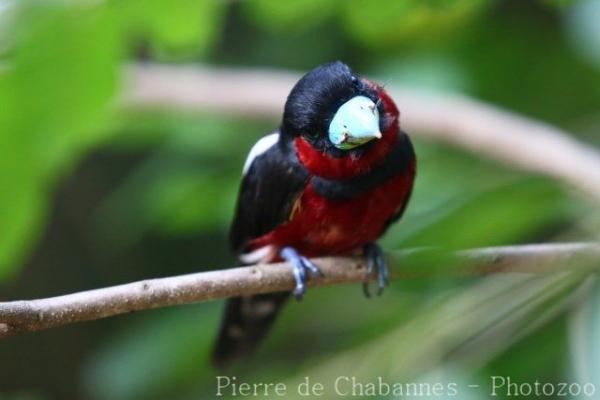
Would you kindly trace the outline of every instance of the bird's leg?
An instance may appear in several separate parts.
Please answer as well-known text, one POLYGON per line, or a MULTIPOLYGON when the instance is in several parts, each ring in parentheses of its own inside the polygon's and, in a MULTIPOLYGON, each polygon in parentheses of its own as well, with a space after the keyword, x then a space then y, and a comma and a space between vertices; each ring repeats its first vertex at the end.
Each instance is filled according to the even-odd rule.
POLYGON ((292 247, 283 247, 279 253, 280 257, 292 265, 296 282, 296 286, 293 293, 297 300, 301 300, 306 292, 306 287, 307 273, 318 277, 322 276, 321 271, 309 260, 305 257, 301 255, 292 247))
POLYGON ((363 283, 363 290, 366 297, 370 299, 371 295, 369 288, 369 284, 370 276, 375 269, 377 272, 377 296, 381 295, 388 284, 388 269, 386 260, 380 247, 374 243, 369 243, 363 246, 363 250, 368 263, 367 274, 363 283))

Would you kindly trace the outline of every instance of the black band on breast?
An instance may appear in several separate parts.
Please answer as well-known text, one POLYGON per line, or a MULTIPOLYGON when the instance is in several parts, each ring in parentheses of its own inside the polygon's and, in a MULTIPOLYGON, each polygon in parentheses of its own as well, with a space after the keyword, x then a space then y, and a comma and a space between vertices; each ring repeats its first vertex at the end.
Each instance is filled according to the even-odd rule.
POLYGON ((331 200, 338 201, 351 199, 376 188, 390 179, 408 170, 415 157, 413 148, 407 135, 403 133, 400 136, 398 141, 381 164, 362 175, 342 180, 331 180, 316 176, 311 177, 311 183, 316 192, 320 195, 331 200))

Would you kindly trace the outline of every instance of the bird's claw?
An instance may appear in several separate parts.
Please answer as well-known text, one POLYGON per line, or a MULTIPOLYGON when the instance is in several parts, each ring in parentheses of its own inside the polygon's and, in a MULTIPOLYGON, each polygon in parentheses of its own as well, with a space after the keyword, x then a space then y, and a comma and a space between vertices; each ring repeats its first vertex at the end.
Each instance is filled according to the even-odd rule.
POLYGON ((297 300, 301 300, 306 292, 306 281, 308 277, 308 274, 318 277, 324 276, 317 266, 305 257, 301 255, 292 247, 284 247, 280 252, 280 257, 292 265, 296 282, 296 286, 293 291, 293 294, 297 300))
POLYGON ((363 282, 363 289, 364 295, 368 298, 372 297, 369 289, 370 277, 375 269, 377 272, 377 295, 380 296, 388 284, 388 276, 389 276, 387 264, 383 253, 381 249, 377 244, 369 243, 364 246, 364 254, 367 259, 367 273, 364 281, 363 282))

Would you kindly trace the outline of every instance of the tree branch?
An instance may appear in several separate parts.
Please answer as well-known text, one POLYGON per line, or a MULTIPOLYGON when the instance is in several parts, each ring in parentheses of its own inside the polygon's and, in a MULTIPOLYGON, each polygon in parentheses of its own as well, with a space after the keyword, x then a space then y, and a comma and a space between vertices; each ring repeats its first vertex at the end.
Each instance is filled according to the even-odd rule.
MULTIPOLYGON (((588 146, 579 142, 566 132, 552 126, 464 96, 423 92, 388 84, 387 88, 401 109, 401 125, 411 134, 451 144, 505 163, 512 167, 517 167, 556 178, 600 200, 600 155, 588 146)), ((300 75, 296 73, 270 70, 238 70, 195 66, 181 67, 152 65, 145 64, 128 68, 128 85, 122 99, 126 106, 137 108, 154 108, 212 112, 276 118, 280 118, 286 96, 300 75)))
MULTIPOLYGON (((280 291, 291 291, 295 285, 292 269, 281 263, 197 273, 173 277, 153 279, 44 299, 4 302, 0 303, 0 338, 23 332, 36 331, 78 322, 100 319, 134 311, 220 299, 230 297, 280 291)), ((427 277, 445 277, 487 274, 501 272, 535 273, 540 274, 561 271, 586 271, 597 266, 600 258, 600 243, 554 244, 502 247, 454 252, 426 249, 407 251, 389 254, 388 259, 392 279, 411 279, 427 277)), ((366 274, 366 264, 362 258, 324 258, 315 260, 325 277, 312 279, 308 282, 310 287, 353 282, 362 282, 366 274)))

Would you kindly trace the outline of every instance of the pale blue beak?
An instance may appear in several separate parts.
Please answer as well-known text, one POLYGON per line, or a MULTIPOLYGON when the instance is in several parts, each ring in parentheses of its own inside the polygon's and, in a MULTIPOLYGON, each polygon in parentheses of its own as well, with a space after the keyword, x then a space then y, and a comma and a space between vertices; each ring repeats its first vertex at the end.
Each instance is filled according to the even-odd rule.
POLYGON ((379 114, 376 104, 370 99, 364 96, 356 96, 345 103, 338 109, 329 127, 328 135, 331 142, 338 148, 346 150, 354 148, 374 139, 380 139, 382 135, 379 129, 379 114))

